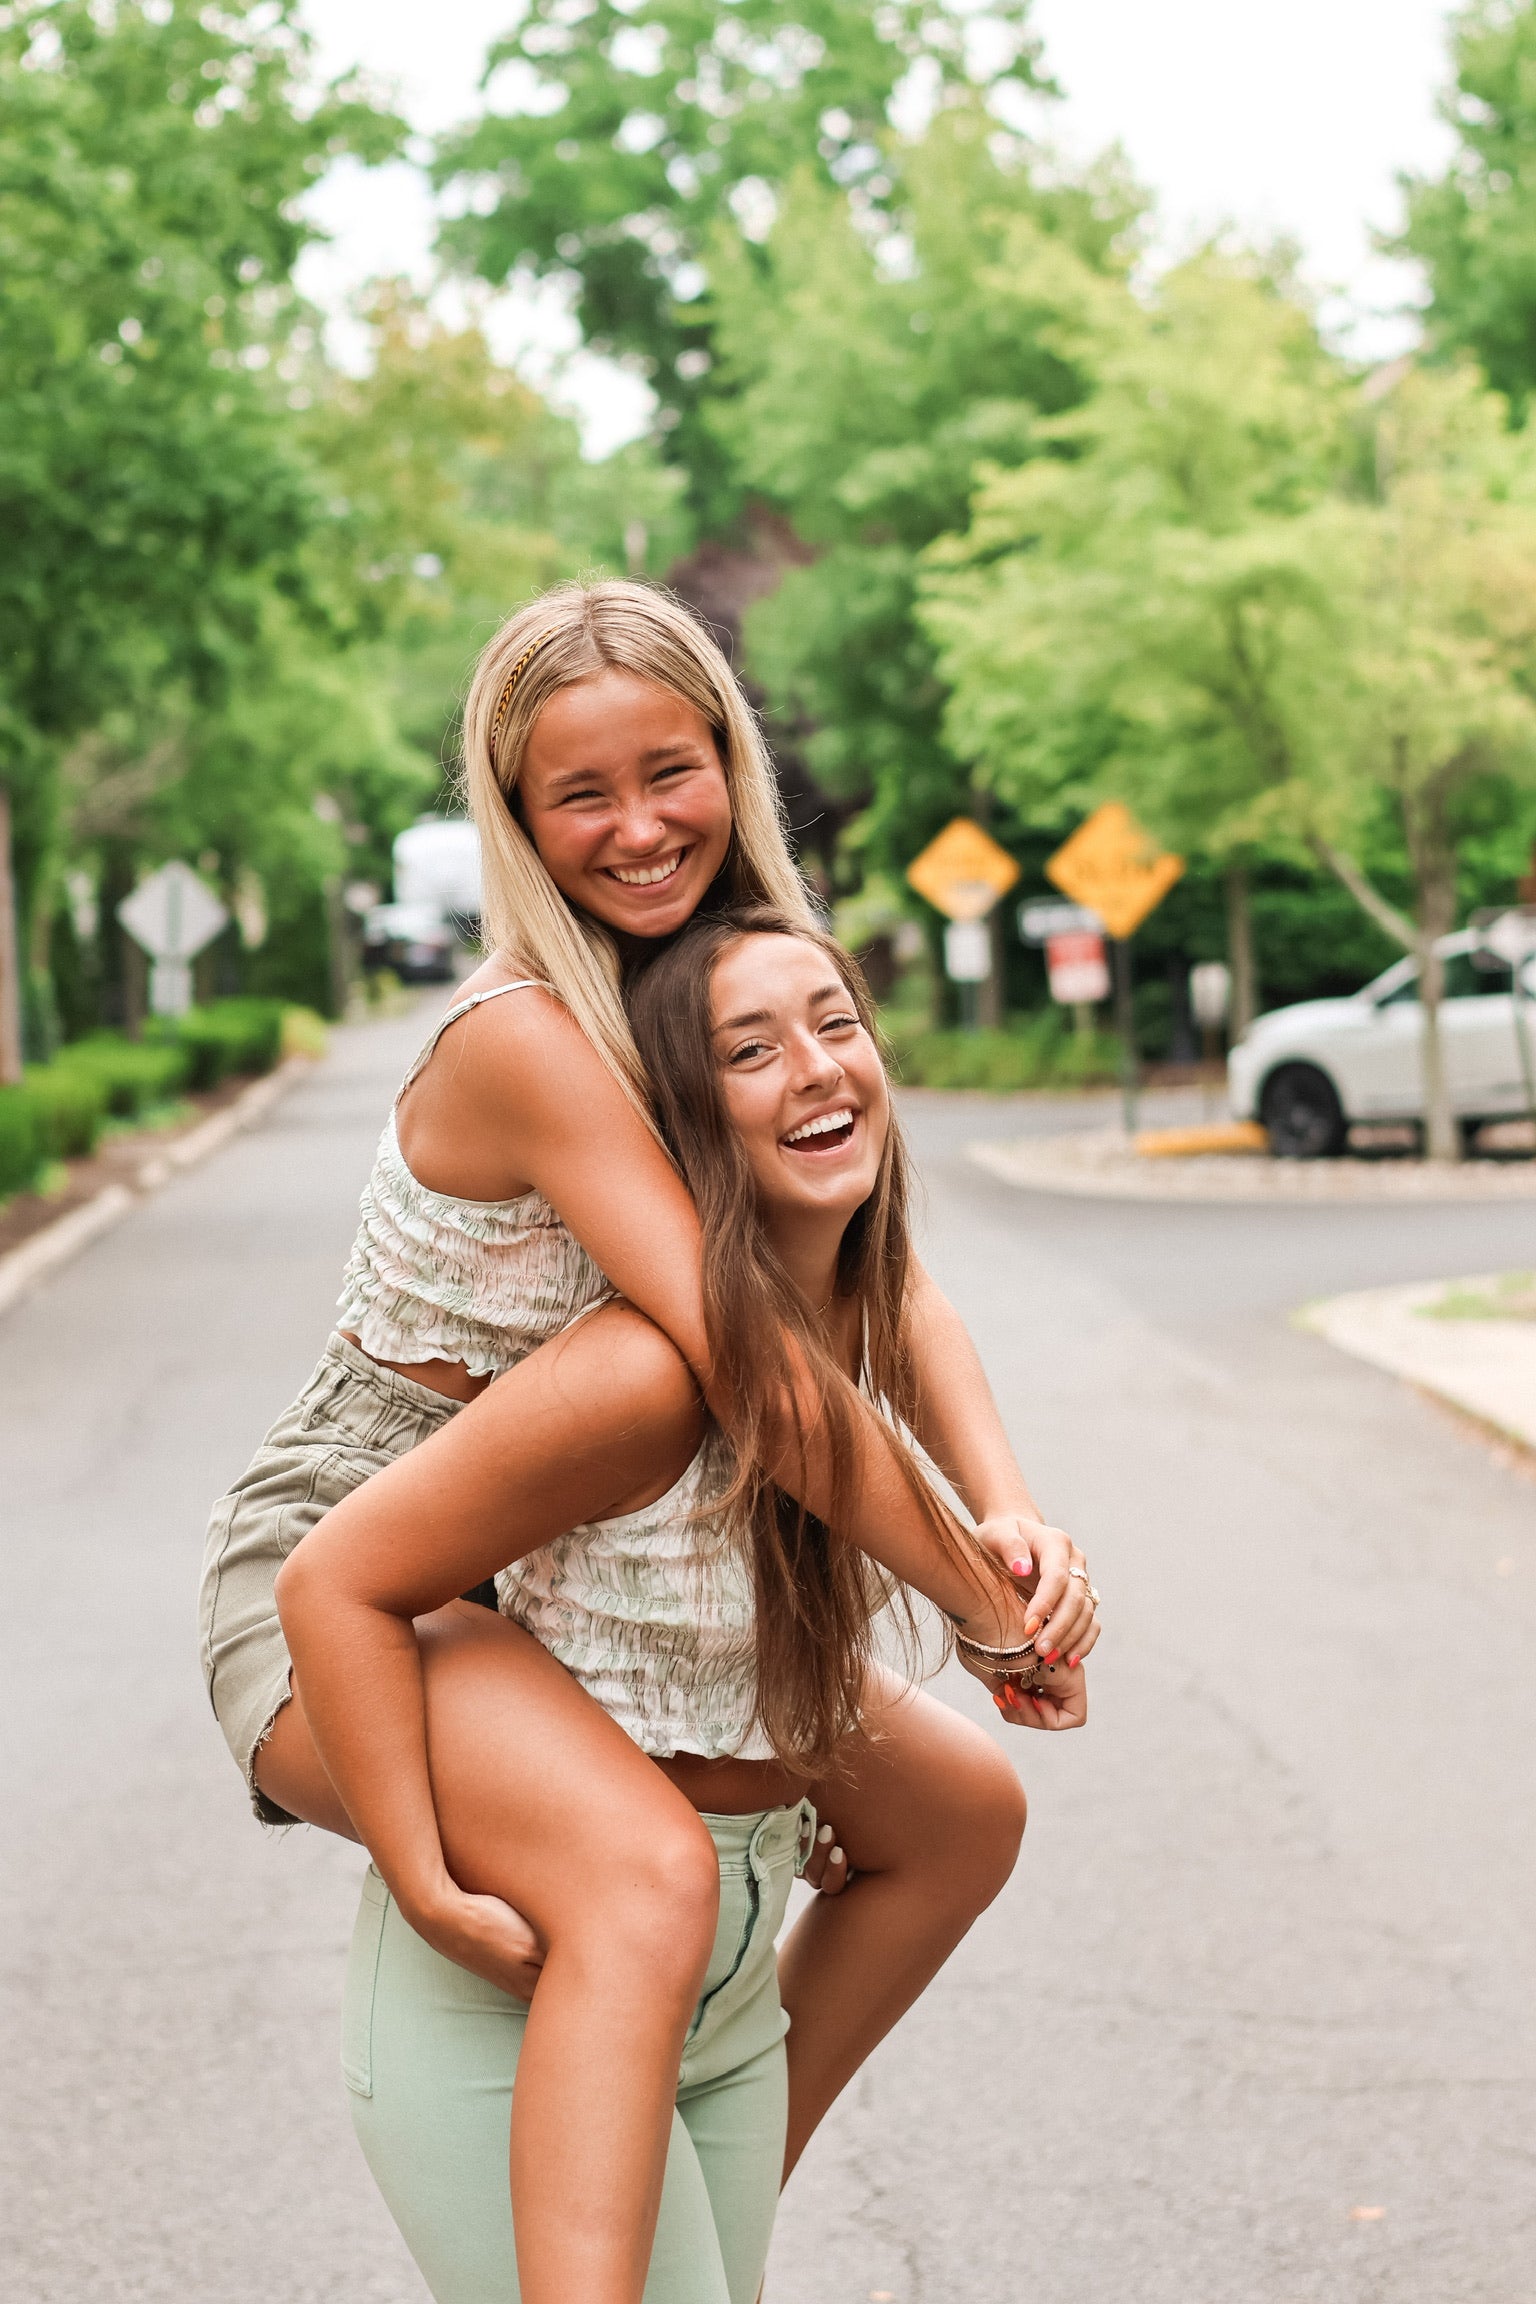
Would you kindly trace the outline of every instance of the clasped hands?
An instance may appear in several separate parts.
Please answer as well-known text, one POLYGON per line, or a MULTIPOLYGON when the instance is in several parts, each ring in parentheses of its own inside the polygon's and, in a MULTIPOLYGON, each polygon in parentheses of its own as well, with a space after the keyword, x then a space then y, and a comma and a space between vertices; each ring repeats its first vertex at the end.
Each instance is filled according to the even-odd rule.
POLYGON ((1086 1721, 1087 1695, 1083 1663, 1099 1635, 1098 1602, 1082 1552, 1064 1531, 1014 1512, 994 1515, 976 1525, 975 1539, 1008 1573, 1020 1598, 1016 1609, 997 1608, 985 1623, 966 1628, 985 1646, 1010 1646, 1034 1639, 1038 1662, 1032 1675, 996 1671, 960 1651, 962 1666, 987 1688, 1001 1716, 1011 1725, 1054 1731, 1079 1727, 1086 1721))

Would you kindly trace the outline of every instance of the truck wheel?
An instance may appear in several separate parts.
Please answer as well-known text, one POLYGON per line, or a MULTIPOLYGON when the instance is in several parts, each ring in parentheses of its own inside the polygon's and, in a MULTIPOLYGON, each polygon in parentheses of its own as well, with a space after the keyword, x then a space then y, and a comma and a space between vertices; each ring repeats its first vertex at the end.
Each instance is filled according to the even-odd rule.
POLYGON ((1268 1134, 1271 1152, 1280 1157, 1301 1159, 1335 1157, 1345 1148, 1348 1127, 1336 1090, 1327 1075, 1312 1065, 1299 1063, 1281 1066, 1264 1085, 1259 1115, 1268 1134))

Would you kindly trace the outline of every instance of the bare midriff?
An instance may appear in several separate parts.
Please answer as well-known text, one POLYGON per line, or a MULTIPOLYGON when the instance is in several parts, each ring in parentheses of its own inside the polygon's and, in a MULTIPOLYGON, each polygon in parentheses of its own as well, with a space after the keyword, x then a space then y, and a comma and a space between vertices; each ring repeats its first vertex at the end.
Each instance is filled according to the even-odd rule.
POLYGON ((808 1789, 808 1780, 775 1760, 711 1759, 686 1753, 656 1758, 655 1763, 700 1813, 722 1815, 750 1814, 799 1802, 808 1789))
POLYGON ((490 1374, 472 1375, 463 1363, 435 1359, 409 1363, 397 1363, 367 1353, 356 1333, 342 1329, 341 1335, 378 1365, 397 1373, 447 1398, 466 1403, 478 1397, 493 1379, 490 1374))

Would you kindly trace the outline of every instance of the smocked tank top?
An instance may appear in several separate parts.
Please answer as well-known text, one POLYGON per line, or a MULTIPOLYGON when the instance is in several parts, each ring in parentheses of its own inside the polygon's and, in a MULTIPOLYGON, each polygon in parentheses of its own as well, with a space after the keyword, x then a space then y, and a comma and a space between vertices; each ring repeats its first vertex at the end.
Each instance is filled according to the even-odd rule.
POLYGON ((499 1606, 551 1652, 642 1750, 657 1757, 682 1753, 761 1760, 775 1755, 756 1718, 755 1611, 753 1568, 738 1530, 716 1506, 727 1485, 731 1462, 727 1443, 713 1430, 677 1483, 659 1500, 634 1512, 579 1526, 501 1571, 495 1579, 499 1606))
POLYGON ((472 1375, 494 1375, 512 1366, 615 1292, 541 1193, 533 1191, 500 1202, 475 1202, 432 1191, 411 1174, 400 1148, 395 1118, 399 1101, 421 1073, 446 1028, 483 1002, 520 989, 545 988, 532 978, 479 992, 449 1008, 414 1063, 394 1101, 362 1199, 359 1227, 339 1298, 339 1325, 358 1336, 363 1350, 375 1359, 407 1364, 437 1359, 462 1363, 472 1375))

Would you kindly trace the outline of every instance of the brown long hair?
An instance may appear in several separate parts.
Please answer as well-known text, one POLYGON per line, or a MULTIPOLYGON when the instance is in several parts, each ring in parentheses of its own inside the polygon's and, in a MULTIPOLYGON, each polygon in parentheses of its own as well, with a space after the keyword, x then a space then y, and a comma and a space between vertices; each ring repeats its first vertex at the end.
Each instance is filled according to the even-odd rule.
POLYGON ((722 1507, 746 1528, 755 1565, 757 1718, 781 1760, 817 1770, 829 1765, 839 1741, 858 1725, 880 1609, 905 1592, 839 1532, 847 1526, 860 1392, 885 1411, 887 1444, 943 1546, 985 1594, 1007 1581, 931 1491, 899 1432, 916 1420, 917 1386, 910 1344, 909 1172, 906 1151, 894 1111, 873 1190, 843 1233, 836 1293, 857 1303, 861 1341, 855 1384, 835 1357, 820 1321, 786 1271, 769 1238, 744 1147, 726 1109, 713 1039, 710 992, 723 954, 745 936, 795 937, 825 954, 867 1031, 879 1042, 874 1007, 861 971, 830 935, 776 909, 753 905, 693 923, 635 977, 627 993, 635 1039, 649 1074, 660 1128, 694 1199, 702 1229, 704 1310, 713 1369, 730 1403, 735 1475, 722 1507), (829 1526, 776 1487, 761 1467, 785 1400, 790 1402, 803 1473, 808 1429, 798 1407, 805 1373, 833 1470, 829 1526))

